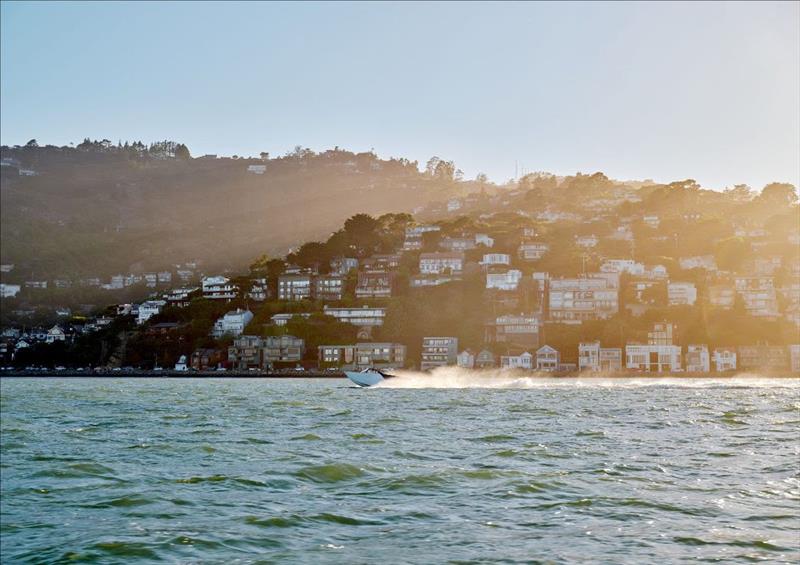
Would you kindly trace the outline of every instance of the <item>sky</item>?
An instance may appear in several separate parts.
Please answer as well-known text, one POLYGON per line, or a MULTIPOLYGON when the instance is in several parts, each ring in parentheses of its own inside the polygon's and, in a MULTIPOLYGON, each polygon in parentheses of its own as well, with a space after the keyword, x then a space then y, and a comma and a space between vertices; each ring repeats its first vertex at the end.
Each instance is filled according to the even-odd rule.
POLYGON ((774 180, 800 185, 800 2, 629 3, 388 3, 42 2, 3 1, 0 8, 0 143, 23 144, 33 137, 43 144, 65 145, 85 138, 153 141, 167 138, 187 144, 193 155, 209 154, 253 156, 264 150, 280 156, 299 144, 317 151, 337 147, 426 162, 433 155, 455 162, 468 179, 483 171, 499 183, 524 172, 547 171, 562 175, 602 171, 612 178, 669 181, 694 177, 706 188, 720 189, 743 182, 757 189, 774 180))

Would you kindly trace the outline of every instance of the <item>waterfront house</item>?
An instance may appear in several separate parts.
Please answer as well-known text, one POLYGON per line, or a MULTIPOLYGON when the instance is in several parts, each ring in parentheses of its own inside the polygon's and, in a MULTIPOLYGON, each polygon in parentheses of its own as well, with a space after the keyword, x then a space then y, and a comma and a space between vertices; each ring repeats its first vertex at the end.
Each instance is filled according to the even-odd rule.
POLYGON ((752 345, 750 346, 739 346, 737 349, 737 361, 739 369, 747 370, 785 371, 789 369, 789 359, 787 349, 782 346, 752 345))
POLYGON ((191 366, 194 370, 203 371, 212 369, 218 366, 223 360, 223 353, 221 350, 210 348, 202 348, 194 351, 191 356, 191 366))
POLYGON ((457 359, 457 366, 461 368, 466 368, 471 369, 475 367, 475 356, 474 352, 470 349, 466 349, 458 354, 457 359))
POLYGON ((709 351, 707 345, 688 345, 685 364, 685 368, 687 372, 701 372, 706 373, 710 371, 710 360, 709 351))
POLYGON ((500 355, 500 368, 505 369, 520 369, 531 370, 534 366, 534 356, 529 352, 526 351, 518 355, 500 355))
POLYGON ((560 355, 558 351, 549 345, 544 345, 536 351, 536 370, 550 372, 559 370, 560 364, 560 355))
POLYGON ((714 349, 713 354, 715 369, 718 372, 732 371, 737 369, 737 356, 735 348, 731 347, 719 347, 714 349))
POLYGON ((680 371, 681 367, 681 346, 673 345, 633 344, 626 344, 626 368, 630 370, 645 372, 671 372, 680 371))
POLYGON ((424 337, 422 343, 421 370, 426 371, 442 366, 455 365, 457 361, 458 339, 455 337, 424 337))
POLYGON ((264 339, 258 336, 246 335, 242 335, 233 340, 232 344, 228 349, 228 361, 231 368, 238 370, 260 369, 263 364, 263 355, 264 339))
POLYGON ((359 370, 367 368, 389 369, 394 368, 401 368, 405 365, 406 355, 406 345, 395 343, 358 343, 354 345, 323 345, 318 347, 318 356, 320 365, 334 366, 347 370, 359 370))
POLYGON ((622 370, 622 350, 619 348, 603 348, 598 340, 593 342, 583 342, 579 344, 578 369, 582 371, 608 371, 613 372, 622 370))
POLYGON ((262 355, 263 369, 272 368, 274 363, 294 363, 298 362, 302 359, 305 352, 305 340, 289 335, 283 335, 281 336, 269 336, 264 339, 264 343, 262 355))
POLYGON ((64 342, 66 339, 66 334, 62 328, 58 325, 54 325, 53 327, 48 330, 45 340, 46 343, 51 344, 57 342, 64 342))
POLYGON ((244 310, 237 308, 236 310, 228 312, 216 321, 212 330, 211 335, 216 338, 220 338, 226 335, 236 336, 240 336, 253 318, 253 313, 248 310, 244 310))
POLYGON ((482 369, 491 368, 495 367, 496 363, 495 356, 491 351, 487 349, 482 349, 475 357, 475 368, 482 369))

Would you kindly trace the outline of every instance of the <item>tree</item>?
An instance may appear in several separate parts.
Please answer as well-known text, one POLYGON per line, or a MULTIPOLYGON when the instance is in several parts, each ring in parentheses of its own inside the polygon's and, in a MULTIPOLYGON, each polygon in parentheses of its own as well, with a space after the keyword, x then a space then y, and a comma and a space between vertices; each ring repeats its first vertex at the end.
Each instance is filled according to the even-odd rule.
POLYGON ((479 172, 476 176, 476 182, 480 183, 482 185, 487 183, 488 182, 488 178, 486 174, 482 172, 479 172))
POLYGON ((759 202, 772 205, 787 206, 795 204, 798 200, 798 196, 794 185, 787 183, 770 183, 764 187, 758 198, 759 202))
POLYGON ((754 191, 746 184, 738 184, 730 188, 725 190, 724 194, 736 202, 747 202, 753 199, 754 195, 754 191))
POLYGON ((174 151, 175 158, 183 160, 187 160, 191 158, 190 152, 187 146, 183 144, 176 144, 174 151))
POLYGON ((31 139, 26 143, 25 148, 37 148, 39 147, 38 143, 36 139, 31 139))
POLYGON ((269 152, 260 152, 260 154, 259 155, 261 159, 265 161, 269 160, 269 152))
POLYGON ((349 244, 355 246, 361 256, 365 256, 371 254, 380 241, 380 226, 379 221, 367 214, 357 214, 345 221, 344 230, 349 244))

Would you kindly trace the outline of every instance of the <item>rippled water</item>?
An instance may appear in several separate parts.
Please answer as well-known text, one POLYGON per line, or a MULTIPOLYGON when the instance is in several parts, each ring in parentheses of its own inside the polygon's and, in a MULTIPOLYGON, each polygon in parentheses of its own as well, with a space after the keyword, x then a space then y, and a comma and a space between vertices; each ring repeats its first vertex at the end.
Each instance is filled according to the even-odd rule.
POLYGON ((266 380, 62 379, 2 379, 0 519, 2 562, 45 563, 76 562, 332 563, 537 562, 639 563, 656 561, 799 562, 800 552, 800 387, 797 380, 708 382, 687 386, 670 381, 645 386, 635 381, 516 381, 499 388, 408 388, 353 389, 341 380, 266 380))

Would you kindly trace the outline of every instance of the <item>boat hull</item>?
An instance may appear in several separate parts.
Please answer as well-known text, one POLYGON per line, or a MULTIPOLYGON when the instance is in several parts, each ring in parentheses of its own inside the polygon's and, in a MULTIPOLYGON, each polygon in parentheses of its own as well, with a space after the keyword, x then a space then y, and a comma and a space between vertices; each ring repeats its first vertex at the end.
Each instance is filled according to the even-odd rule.
POLYGON ((376 371, 358 372, 345 371, 346 376, 353 382, 359 386, 364 387, 368 387, 376 385, 384 380, 384 376, 380 373, 376 371))

